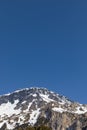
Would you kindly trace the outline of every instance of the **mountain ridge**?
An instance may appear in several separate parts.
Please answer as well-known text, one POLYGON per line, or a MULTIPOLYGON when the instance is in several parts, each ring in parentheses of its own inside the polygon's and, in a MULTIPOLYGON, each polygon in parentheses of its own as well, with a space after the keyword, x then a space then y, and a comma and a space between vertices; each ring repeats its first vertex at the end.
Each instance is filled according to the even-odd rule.
MULTIPOLYGON (((45 88, 37 87, 32 87, 30 88, 25 88, 18 90, 15 91, 9 94, 7 94, 0 96, 0 127, 3 127, 4 124, 6 124, 6 130, 11 130, 20 125, 28 123, 28 125, 34 126, 35 125, 41 125, 45 122, 45 124, 52 127, 54 129, 55 122, 58 128, 58 124, 62 125, 62 121, 64 120, 68 120, 63 122, 67 122, 65 126, 61 126, 63 127, 67 127, 72 125, 72 121, 74 124, 74 120, 77 120, 77 117, 80 121, 80 117, 84 115, 86 119, 87 107, 87 105, 79 104, 81 103, 74 102, 70 100, 66 97, 58 94, 45 88), (49 122, 46 122, 44 121, 46 120, 49 122), (57 119, 58 117, 59 119, 59 120, 57 119), (60 117, 61 114, 61 119, 60 117), (72 118, 74 117, 75 119, 72 118), (54 118, 55 116, 55 120, 54 118), (62 117, 63 116, 65 117, 62 117)), ((55 130, 57 130, 56 128, 55 130)), ((61 130, 60 128, 59 130, 61 130)))
POLYGON ((42 89, 47 90, 56 94, 61 95, 59 96, 64 96, 64 97, 72 102, 75 102, 80 104, 87 105, 86 103, 79 103, 81 102, 77 100, 77 101, 74 100, 70 97, 66 96, 63 94, 56 92, 53 90, 51 90, 45 87, 27 87, 23 88, 20 88, 16 90, 14 90, 11 92, 4 93, 0 95, 0 97, 4 96, 8 96, 14 93, 19 92, 24 90, 35 89, 42 89))

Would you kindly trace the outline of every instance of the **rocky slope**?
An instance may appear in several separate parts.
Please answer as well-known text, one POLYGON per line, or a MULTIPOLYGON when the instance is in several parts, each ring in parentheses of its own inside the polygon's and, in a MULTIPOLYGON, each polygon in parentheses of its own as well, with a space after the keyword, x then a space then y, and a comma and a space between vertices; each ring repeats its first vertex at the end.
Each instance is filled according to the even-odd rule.
POLYGON ((22 125, 26 125, 35 126, 45 125, 51 127, 52 129, 53 130, 87 130, 87 105, 83 105, 72 101, 68 99, 64 96, 62 96, 53 92, 46 90, 48 89, 42 88, 24 88, 26 89, 19 90, 7 95, 0 96, 0 128, 4 130, 12 130, 17 128, 22 125))

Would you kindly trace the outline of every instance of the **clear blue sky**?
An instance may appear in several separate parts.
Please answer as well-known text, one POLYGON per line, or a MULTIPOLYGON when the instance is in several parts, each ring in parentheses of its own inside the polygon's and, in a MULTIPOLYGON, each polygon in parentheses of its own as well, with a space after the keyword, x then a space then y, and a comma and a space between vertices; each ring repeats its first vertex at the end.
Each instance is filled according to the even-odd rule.
POLYGON ((0 1, 0 94, 11 92, 17 89, 27 87, 36 86, 41 87, 39 86, 45 87, 56 92, 64 95, 74 100, 78 101, 82 103, 87 103, 87 0, 82 1, 82 0, 43 0, 25 0, 27 1, 21 0, 8 0, 10 1, 4 0, 6 1, 0 1))

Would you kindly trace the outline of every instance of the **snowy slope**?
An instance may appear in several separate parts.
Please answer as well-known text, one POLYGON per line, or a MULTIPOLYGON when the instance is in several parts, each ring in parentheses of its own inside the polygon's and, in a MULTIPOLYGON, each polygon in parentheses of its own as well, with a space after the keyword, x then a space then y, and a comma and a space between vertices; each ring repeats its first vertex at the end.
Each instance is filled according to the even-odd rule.
POLYGON ((61 113, 66 112, 76 114, 78 115, 83 114, 87 112, 87 108, 86 104, 85 106, 81 104, 74 102, 71 101, 65 97, 55 93, 47 90, 48 89, 40 88, 26 88, 24 89, 15 91, 15 92, 8 94, 7 94, 0 96, 0 129, 5 123, 7 127, 7 129, 12 129, 19 125, 26 123, 31 124, 29 125, 34 125, 36 124, 39 117, 44 113, 44 117, 47 117, 47 113, 44 112, 44 110, 48 107, 52 110, 50 111, 61 113))

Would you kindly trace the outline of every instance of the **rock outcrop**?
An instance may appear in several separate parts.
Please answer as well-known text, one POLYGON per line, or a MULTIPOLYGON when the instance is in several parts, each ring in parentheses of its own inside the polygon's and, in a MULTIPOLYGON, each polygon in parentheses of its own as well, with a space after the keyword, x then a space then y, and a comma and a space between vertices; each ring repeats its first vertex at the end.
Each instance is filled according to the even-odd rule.
POLYGON ((19 90, 7 95, 0 96, 0 128, 4 130, 11 130, 19 128, 21 125, 24 126, 24 130, 26 126, 32 126, 32 127, 36 126, 36 127, 40 126, 44 126, 51 127, 52 130, 87 130, 87 105, 83 105, 79 103, 75 102, 72 101, 65 97, 48 90, 44 88, 27 88, 25 89, 19 90))

